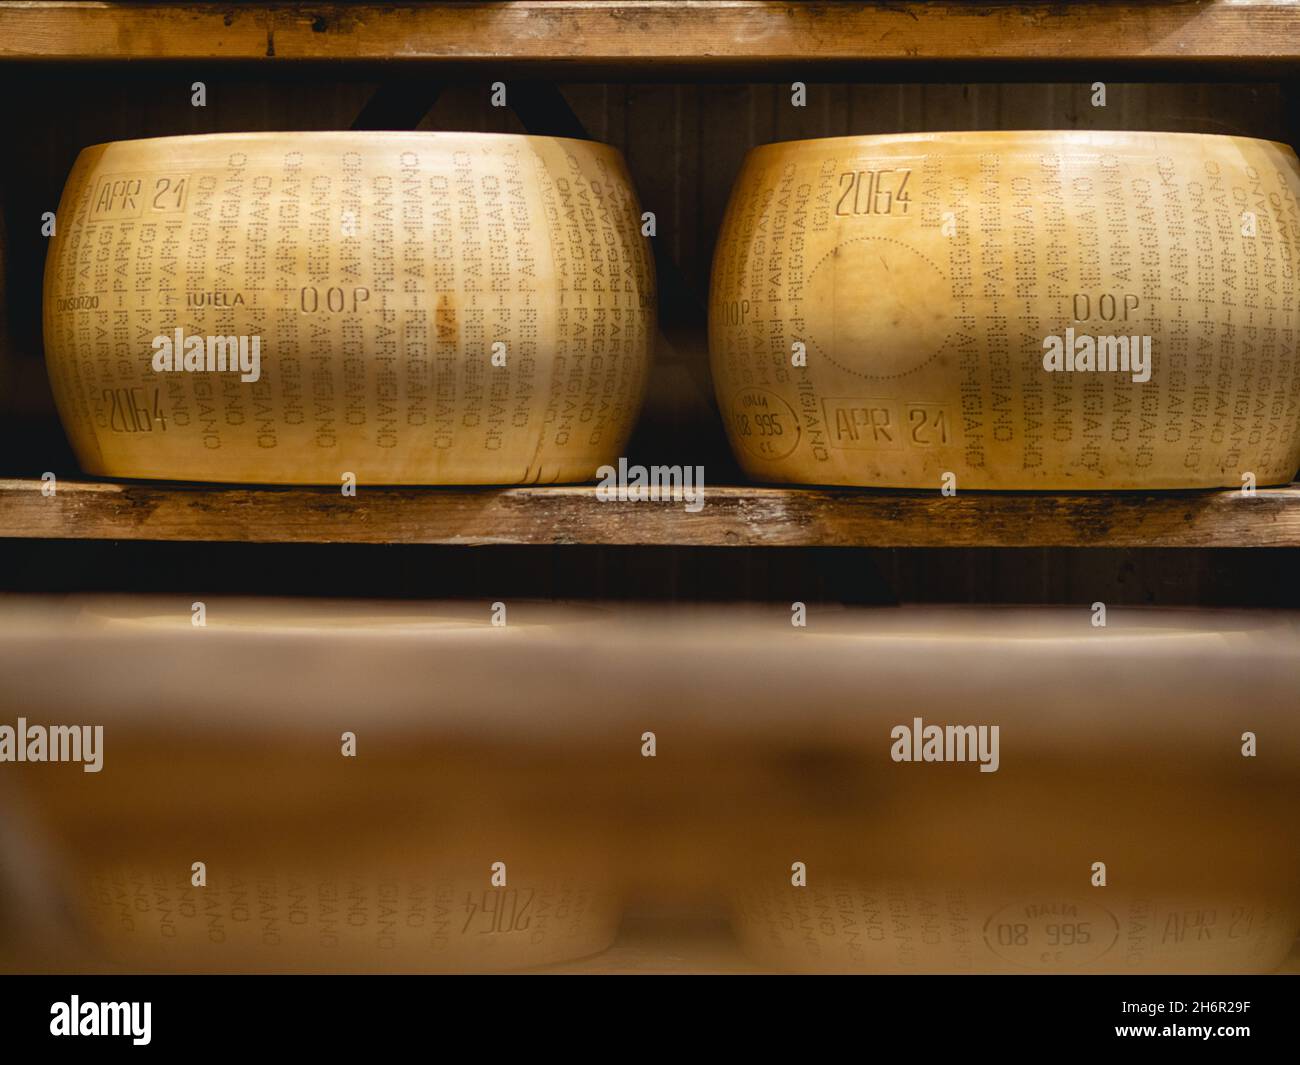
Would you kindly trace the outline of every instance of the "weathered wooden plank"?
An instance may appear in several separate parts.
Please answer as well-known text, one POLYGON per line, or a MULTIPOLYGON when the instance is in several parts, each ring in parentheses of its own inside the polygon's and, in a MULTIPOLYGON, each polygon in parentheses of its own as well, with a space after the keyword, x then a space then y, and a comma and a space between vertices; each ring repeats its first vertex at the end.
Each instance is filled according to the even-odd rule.
POLYGON ((56 2, 31 0, 0 6, 0 57, 72 60, 142 59, 559 60, 602 63, 672 61, 707 63, 751 61, 814 63, 869 58, 909 62, 935 60, 1234 60, 1293 61, 1300 57, 1300 9, 1285 0, 1200 0, 1101 3, 770 3, 759 0, 532 0, 493 4, 409 3, 400 5, 323 3, 225 4, 56 2))
POLYGON ((704 509, 690 514, 681 502, 601 502, 593 486, 463 489, 360 488, 351 499, 334 489, 209 487, 146 483, 60 482, 54 496, 44 496, 37 480, 0 480, 0 537, 182 541, 416 543, 482 545, 573 544, 719 546, 1015 547, 1020 546, 1119 547, 1300 547, 1300 485, 1260 490, 1251 498, 1234 491, 1105 494, 963 493, 945 499, 936 492, 707 486, 704 509))

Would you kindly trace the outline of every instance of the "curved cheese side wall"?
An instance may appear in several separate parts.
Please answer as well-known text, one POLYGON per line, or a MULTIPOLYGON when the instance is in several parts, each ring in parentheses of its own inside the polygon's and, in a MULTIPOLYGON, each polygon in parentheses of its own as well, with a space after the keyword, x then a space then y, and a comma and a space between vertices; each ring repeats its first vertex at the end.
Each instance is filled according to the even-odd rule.
POLYGON ((1248 473, 1260 484, 1289 482, 1300 464, 1300 280, 1300 171, 1294 151, 1281 144, 1238 137, 1120 132, 980 132, 840 138, 773 144, 752 151, 737 181, 715 255, 710 306, 710 351, 718 400, 736 454, 747 473, 761 481, 938 488, 950 472, 958 489, 1117 489, 1240 486, 1248 473), (1150 338, 1149 381, 1132 372, 1045 368, 1048 337, 1082 348, 1084 337, 1118 358, 1118 341, 1150 338))
POLYGON ((62 419, 84 470, 100 475, 238 482, 339 484, 348 472, 361 483, 538 483, 585 480, 620 454, 641 403, 654 333, 654 283, 636 199, 620 154, 603 145, 557 138, 463 133, 256 133, 115 142, 82 151, 67 183, 46 267, 44 322, 48 366, 62 419), (225 338, 259 340, 260 371, 203 370, 158 370, 153 363, 159 336, 173 341, 215 337, 214 367, 225 338))
POLYGON ((430 850, 425 864, 362 862, 332 870, 260 864, 224 868, 196 888, 183 867, 141 864, 99 867, 80 882, 77 918, 94 939, 95 952, 114 964, 153 971, 206 972, 468 972, 509 970, 553 964, 605 950, 615 939, 621 912, 616 900, 565 876, 533 877, 507 887, 490 887, 487 876, 453 878, 436 872, 447 855, 430 850))
POLYGON ((1295 944, 1300 911, 1275 898, 1251 894, 1217 895, 1174 890, 1153 894, 1129 889, 1029 892, 950 883, 907 883, 839 881, 805 888, 752 890, 737 894, 734 918, 736 932, 747 953, 772 968, 795 971, 893 973, 1250 973, 1274 971, 1295 944))

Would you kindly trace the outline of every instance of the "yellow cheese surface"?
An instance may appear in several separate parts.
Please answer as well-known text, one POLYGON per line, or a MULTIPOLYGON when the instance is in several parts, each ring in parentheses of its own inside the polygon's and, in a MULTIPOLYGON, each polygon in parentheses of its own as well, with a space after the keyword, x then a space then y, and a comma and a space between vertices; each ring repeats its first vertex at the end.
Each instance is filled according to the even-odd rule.
POLYGON ((710 306, 710 348, 717 397, 734 450, 747 474, 771 482, 957 489, 1119 489, 1231 486, 1288 482, 1300 464, 1300 282, 1300 168, 1290 147, 1256 139, 1190 134, 1048 131, 945 133, 853 137, 773 144, 751 151, 737 180, 715 256, 710 306), (1095 368, 1104 349, 1108 368, 1133 344, 1150 353, 1144 372, 1095 368), (1080 355, 1079 365, 1047 366, 1051 338, 1080 355))
POLYGON ((44 318, 47 361, 61 417, 84 470, 101 475, 213 481, 340 484, 349 473, 360 483, 538 483, 585 480, 621 453, 642 398, 654 331, 654 282, 638 206, 622 158, 607 146, 559 138, 463 133, 252 133, 154 139, 104 144, 83 150, 67 183, 47 261, 44 318), (180 354, 197 336, 205 359, 158 369, 161 341, 180 354), (220 369, 227 339, 246 342, 240 370, 220 369), (253 337, 258 338, 259 366, 252 370, 253 337))

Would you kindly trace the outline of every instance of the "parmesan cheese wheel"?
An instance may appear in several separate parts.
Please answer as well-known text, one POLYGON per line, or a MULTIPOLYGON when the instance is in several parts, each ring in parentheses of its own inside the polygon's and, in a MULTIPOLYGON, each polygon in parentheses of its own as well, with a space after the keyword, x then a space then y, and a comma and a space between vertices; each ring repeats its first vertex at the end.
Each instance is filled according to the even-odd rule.
MULTIPOLYGON (((581 771, 592 759, 531 717, 530 703, 483 695, 481 677, 464 673, 457 663, 481 655, 500 674, 516 654, 576 640, 589 647, 602 612, 511 603, 508 625, 494 625, 490 606, 210 599, 204 626, 191 624, 190 604, 180 599, 91 599, 15 604, 0 628, 0 658, 8 658, 18 625, 40 643, 57 631, 72 642, 62 663, 75 678, 42 705, 0 694, 0 724, 29 730, 91 720, 102 728, 96 772, 75 765, 1 761, 0 804, 21 813, 0 834, 0 866, 10 854, 50 912, 26 956, 42 968, 179 972, 474 972, 532 968, 599 952, 612 943, 622 914, 619 884, 604 853, 613 839, 607 816, 581 771), (541 732, 545 758, 528 743, 541 732)), ((36 904, 24 899, 23 921, 36 924, 36 904)))
POLYGON ((735 928, 745 951, 772 969, 810 972, 1060 974, 1105 973, 1255 973, 1277 970, 1290 951, 1300 924, 1300 909, 1265 897, 1180 894, 1175 888, 1156 896, 1128 889, 1009 891, 952 882, 909 883, 830 881, 795 889, 750 890, 737 897, 735 928))
POLYGON ((264 860, 214 865, 206 883, 197 887, 181 855, 98 866, 77 882, 77 919, 95 947, 85 958, 134 970, 178 972, 386 972, 390 973, 507 971, 557 963, 601 952, 615 940, 620 914, 611 899, 592 891, 578 879, 564 875, 517 876, 505 886, 492 886, 486 864, 481 877, 451 876, 441 872, 455 855, 432 850, 383 861, 361 850, 350 865, 274 864, 264 860))
POLYGON ((232 133, 116 142, 83 150, 66 185, 46 266, 44 320, 47 362, 60 414, 83 470, 100 475, 230 482, 339 484, 349 473, 360 483, 421 484, 537 483, 586 480, 622 453, 643 396, 655 321, 654 281, 636 199, 621 155, 608 146, 560 138, 468 133, 232 133))
POLYGON ((736 184, 715 255, 710 306, 710 349, 716 392, 734 450, 746 473, 761 481, 928 488, 944 485, 980 489, 1141 489, 1288 483, 1300 463, 1300 281, 1300 168, 1289 146, 1239 137, 1160 133, 1046 131, 907 134, 777 143, 751 151, 736 184))

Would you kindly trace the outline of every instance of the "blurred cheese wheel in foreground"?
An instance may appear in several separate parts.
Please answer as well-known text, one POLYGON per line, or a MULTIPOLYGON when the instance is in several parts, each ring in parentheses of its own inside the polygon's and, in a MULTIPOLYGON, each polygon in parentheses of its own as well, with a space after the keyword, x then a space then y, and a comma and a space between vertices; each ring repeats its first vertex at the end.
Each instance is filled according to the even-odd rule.
POLYGON ((103 726, 98 772, 67 759, 0 762, 0 963, 75 972, 97 965, 185 971, 478 971, 549 964, 606 947, 622 913, 701 914, 706 933, 730 899, 738 943, 764 968, 829 971, 1184 972, 1270 971, 1282 962, 1300 930, 1300 612, 1112 609, 1099 629, 1089 608, 811 608, 806 629, 791 626, 785 607, 510 604, 508 625, 494 625, 491 604, 205 599, 205 626, 192 625, 192 595, 155 597, 0 596, 0 729, 103 726), (672 685, 628 683, 649 662, 673 663, 672 685), (191 864, 206 862, 208 886, 193 889, 191 864), (489 880, 495 862, 509 866, 505 888, 489 880))
POLYGON ((39 968, 187 972, 354 972, 493 971, 542 966, 602 951, 613 941, 621 914, 619 885, 606 854, 613 837, 608 800, 584 771, 593 758, 562 729, 529 720, 529 701, 482 697, 482 674, 456 665, 481 656, 503 675, 502 659, 576 642, 588 647, 604 616, 598 611, 512 604, 509 627, 494 626, 488 609, 470 606, 210 599, 206 626, 194 628, 180 599, 6 600, 6 622, 0 626, 0 660, 15 652, 15 625, 40 645, 58 631, 77 645, 64 662, 78 681, 46 702, 17 712, 8 692, 0 694, 0 722, 12 726, 86 713, 103 728, 100 770, 30 762, 0 766, 2 904, 11 868, 30 883, 16 910, 20 926, 38 930, 23 963, 39 968), (204 862, 205 884, 195 884, 194 862, 204 862), (543 754, 526 740, 538 732, 543 754))
POLYGON ((1299 909, 1251 894, 1216 896, 1170 890, 1156 897, 1134 890, 1005 890, 999 893, 957 882, 900 883, 832 881, 800 890, 773 888, 747 891, 737 896, 735 925, 745 951, 772 969, 803 972, 1044 974, 1121 973, 1262 973, 1277 970, 1291 949, 1300 921, 1299 909))
POLYGON ((1131 489, 1230 486, 1289 482, 1300 463, 1300 282, 1300 168, 1289 146, 1255 139, 1191 134, 1045 131, 942 133, 852 137, 773 144, 751 151, 737 181, 715 255, 710 306, 710 348, 717 396, 734 449, 746 472, 760 481, 937 488, 951 472, 959 489, 1131 489))
POLYGON ((99 475, 210 481, 337 484, 350 472, 361 483, 425 484, 528 483, 587 480, 621 453, 642 400, 655 319, 654 284, 634 193, 621 155, 608 146, 560 138, 489 134, 331 132, 226 134, 107 143, 83 150, 66 185, 46 266, 44 324, 48 367, 63 422, 83 469, 99 475))

